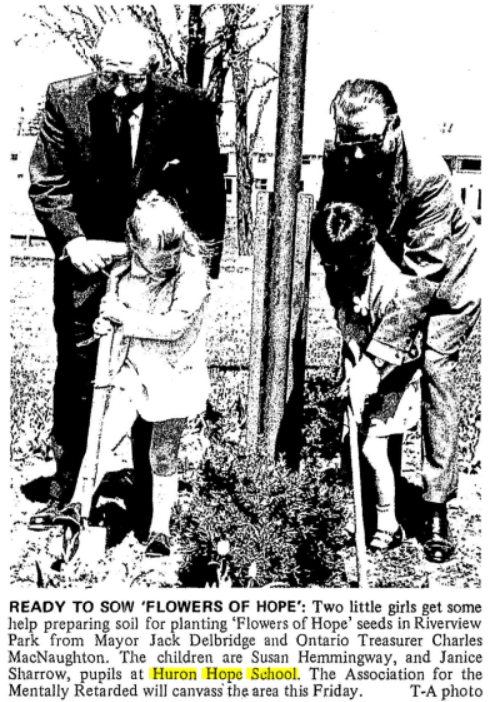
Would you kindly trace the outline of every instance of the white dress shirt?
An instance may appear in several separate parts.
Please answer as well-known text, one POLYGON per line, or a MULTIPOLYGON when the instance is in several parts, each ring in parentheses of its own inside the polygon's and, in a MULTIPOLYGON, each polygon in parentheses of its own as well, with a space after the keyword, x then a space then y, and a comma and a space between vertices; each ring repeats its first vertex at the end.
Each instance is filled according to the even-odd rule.
MULTIPOLYGON (((133 167, 135 163, 138 145, 141 126, 141 122, 143 113, 143 103, 140 103, 133 111, 129 118, 129 122, 131 133, 131 141, 132 161, 133 167)), ((118 132, 120 127, 120 116, 116 114, 116 121, 118 132)))

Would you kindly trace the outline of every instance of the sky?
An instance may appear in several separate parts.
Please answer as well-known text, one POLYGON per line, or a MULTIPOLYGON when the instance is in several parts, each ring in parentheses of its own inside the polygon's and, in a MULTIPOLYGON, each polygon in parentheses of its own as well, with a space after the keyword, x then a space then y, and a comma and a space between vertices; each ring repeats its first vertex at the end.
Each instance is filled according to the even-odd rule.
MULTIPOLYGON (((450 138, 461 151, 477 153, 483 131, 485 88, 488 83, 484 70, 484 53, 486 42, 485 3, 481 0, 467 0, 460 2, 430 0, 399 3, 376 0, 365 2, 358 0, 326 0, 310 6, 304 132, 304 152, 321 153, 324 139, 332 135, 333 126, 329 111, 330 102, 341 83, 348 78, 362 77, 382 80, 390 86, 397 100, 404 125, 422 136, 437 136, 444 121, 453 125, 450 138)), ((29 115, 43 95, 47 84, 51 81, 86 72, 86 67, 63 39, 55 40, 35 22, 22 15, 39 12, 37 3, 18 3, 9 21, 9 34, 12 40, 14 65, 12 90, 14 123, 22 105, 29 115)), ((263 146, 269 151, 274 147, 277 106, 274 95, 265 112, 261 134, 263 146)), ((256 50, 256 56, 267 61, 278 61, 280 34, 278 26, 256 50)), ((232 105, 227 105, 222 123, 223 132, 232 131, 232 105)), ((261 10, 273 7, 273 3, 261 3, 261 10)), ((50 2, 48 8, 59 7, 61 3, 50 2)))
POLYGON ((314 7, 310 13, 305 114, 305 142, 324 132, 328 125, 333 128, 329 112, 330 101, 344 80, 357 77, 372 78, 385 82, 393 91, 405 127, 417 131, 420 135, 429 136, 445 122, 453 122, 457 133, 463 142, 478 141, 486 117, 483 102, 486 98, 487 75, 483 57, 488 25, 484 20, 484 3, 470 0, 462 2, 432 0, 405 2, 330 0, 314 7))

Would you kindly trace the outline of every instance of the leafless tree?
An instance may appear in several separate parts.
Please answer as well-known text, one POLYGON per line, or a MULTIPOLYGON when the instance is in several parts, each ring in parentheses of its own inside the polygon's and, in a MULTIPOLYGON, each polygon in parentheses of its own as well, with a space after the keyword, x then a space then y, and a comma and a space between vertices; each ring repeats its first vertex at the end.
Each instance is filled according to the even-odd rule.
POLYGON ((275 65, 254 57, 254 49, 269 33, 279 15, 278 9, 261 17, 256 6, 235 5, 220 5, 224 20, 224 24, 218 34, 219 49, 216 55, 210 77, 209 90, 218 90, 224 86, 223 76, 229 68, 231 73, 234 93, 235 113, 235 143, 237 186, 237 221, 239 254, 252 254, 253 244, 253 227, 252 204, 253 181, 252 160, 258 137, 265 108, 272 94, 271 84, 278 79, 278 71, 275 65), (260 95, 253 128, 249 123, 250 115, 250 103, 256 95, 260 95), (213 76, 221 77, 213 84, 213 76))

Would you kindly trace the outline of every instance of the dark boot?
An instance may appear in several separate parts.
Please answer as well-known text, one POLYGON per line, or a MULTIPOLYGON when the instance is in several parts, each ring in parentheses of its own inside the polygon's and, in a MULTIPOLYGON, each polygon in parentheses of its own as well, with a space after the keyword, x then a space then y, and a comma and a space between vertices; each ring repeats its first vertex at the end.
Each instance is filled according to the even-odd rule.
POLYGON ((426 518, 424 527, 423 544, 424 553, 427 560, 434 563, 443 563, 452 558, 455 551, 455 544, 450 532, 447 516, 447 508, 446 504, 431 503, 426 502, 426 518))

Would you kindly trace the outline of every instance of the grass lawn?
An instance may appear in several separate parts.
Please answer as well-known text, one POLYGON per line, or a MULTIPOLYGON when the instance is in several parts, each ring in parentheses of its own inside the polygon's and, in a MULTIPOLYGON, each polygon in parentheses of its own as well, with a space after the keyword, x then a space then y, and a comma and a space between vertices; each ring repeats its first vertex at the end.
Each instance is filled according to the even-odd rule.
MULTIPOLYGON (((11 321, 12 351, 11 441, 12 533, 11 560, 12 582, 21 587, 93 585, 111 582, 168 586, 181 585, 182 544, 188 550, 194 548, 204 567, 214 560, 221 573, 229 559, 228 550, 241 549, 243 556, 234 571, 235 583, 257 585, 270 583, 305 584, 294 577, 295 559, 302 552, 301 569, 308 569, 309 557, 318 565, 313 584, 345 588, 352 579, 354 552, 346 528, 352 516, 349 476, 339 468, 339 455, 331 455, 334 428, 331 410, 335 403, 330 380, 335 374, 338 346, 324 290, 322 273, 314 264, 311 285, 307 364, 316 367, 308 369, 304 438, 304 471, 310 471, 308 481, 287 480, 287 467, 280 467, 274 483, 255 484, 261 471, 250 472, 251 485, 243 484, 238 470, 236 493, 228 492, 228 503, 221 505, 223 514, 229 513, 230 525, 249 510, 261 510, 254 502, 258 493, 271 496, 266 511, 277 496, 277 522, 269 535, 265 534, 273 513, 268 511, 255 540, 247 537, 247 549, 230 527, 230 533, 215 530, 206 535, 187 519, 186 507, 196 496, 183 494, 175 522, 186 534, 175 533, 177 546, 171 556, 155 568, 143 556, 143 549, 131 535, 92 564, 78 560, 58 573, 51 568, 61 549, 61 534, 53 530, 42 533, 28 532, 26 522, 40 504, 28 502, 18 488, 37 476, 54 471, 54 463, 44 447, 51 421, 51 386, 55 364, 55 340, 51 322, 52 261, 20 256, 12 258, 11 321), (301 511, 301 499, 314 499, 307 493, 310 485, 316 485, 323 496, 321 513, 330 515, 325 527, 330 530, 315 554, 306 549, 319 530, 301 511), (298 502, 298 520, 289 522, 287 507, 280 505, 281 490, 298 502), (290 555, 275 563, 273 551, 281 549, 290 555), (302 530, 303 540, 297 548, 294 530, 302 530)), ((394 553, 369 557, 371 586, 393 587, 480 586, 480 482, 473 458, 480 414, 480 335, 475 333, 465 349, 458 380, 463 410, 460 446, 461 496, 451 503, 451 520, 459 542, 458 557, 443 566, 431 566, 422 558, 420 545, 411 537, 394 553)), ((248 360, 252 280, 251 259, 227 260, 210 305, 209 360, 212 367, 213 404, 223 415, 214 453, 222 463, 213 475, 226 483, 233 473, 233 460, 244 461, 244 472, 251 470, 240 452, 243 439, 243 417, 240 410, 247 393, 247 371, 242 369, 248 360)), ((409 437, 405 446, 407 477, 416 481, 417 432, 409 437)), ((196 485, 205 490, 201 465, 196 485)), ((219 502, 213 507, 220 511, 220 491, 210 496, 219 502)), ((187 436, 187 448, 192 454, 193 436, 187 436)), ((127 463, 127 454, 119 458, 127 463)))

